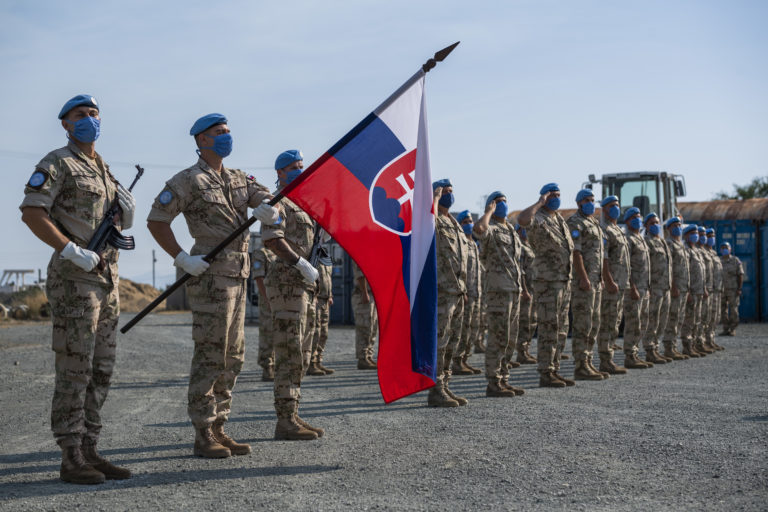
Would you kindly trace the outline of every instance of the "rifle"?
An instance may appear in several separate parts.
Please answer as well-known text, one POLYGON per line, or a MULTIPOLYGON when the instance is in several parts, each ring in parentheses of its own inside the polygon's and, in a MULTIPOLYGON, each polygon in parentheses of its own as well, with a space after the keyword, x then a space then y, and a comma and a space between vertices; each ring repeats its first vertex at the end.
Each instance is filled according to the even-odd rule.
POLYGON ((324 246, 321 242, 322 233, 322 229, 319 224, 317 224, 314 232, 313 243, 310 254, 309 261, 312 266, 315 267, 317 266, 319 260, 326 260, 329 258, 329 254, 324 246))
MULTIPOLYGON (((133 236, 125 236, 120 233, 115 226, 114 222, 114 218, 120 211, 119 201, 116 196, 111 205, 87 246, 88 250, 95 252, 99 255, 100 259, 97 268, 102 271, 105 267, 105 263, 102 257, 102 254, 106 247, 107 243, 118 249, 127 250, 131 250, 135 249, 135 242, 133 236)), ((130 192, 143 174, 144 170, 138 163, 136 166, 138 172, 128 190, 130 192)))

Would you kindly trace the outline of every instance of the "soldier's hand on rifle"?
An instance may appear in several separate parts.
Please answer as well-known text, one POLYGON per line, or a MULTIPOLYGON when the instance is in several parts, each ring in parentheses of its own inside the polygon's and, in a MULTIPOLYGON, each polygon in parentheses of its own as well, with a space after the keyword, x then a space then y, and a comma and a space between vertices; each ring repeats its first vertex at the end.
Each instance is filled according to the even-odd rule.
POLYGON ((174 258, 174 265, 180 268, 192 276, 199 276, 206 270, 209 268, 210 264, 203 259, 204 255, 191 256, 183 250, 174 258))
POLYGON ((302 257, 298 257, 300 258, 294 266, 300 271, 303 277, 307 282, 311 284, 315 282, 319 278, 319 273, 307 260, 302 257))
POLYGON ((119 183, 117 185, 117 194, 120 207, 122 211, 121 217, 122 221, 122 228, 125 229, 132 227, 134 220, 135 207, 136 205, 135 200, 131 192, 126 189, 119 183))
POLYGON ((70 241, 60 253, 62 257, 70 261, 75 265, 85 271, 89 272, 94 269, 101 259, 98 254, 87 249, 82 248, 70 241))
POLYGON ((273 224, 277 222, 279 218, 279 213, 277 209, 267 204, 268 200, 265 201, 257 207, 253 209, 253 216, 264 224, 273 224))

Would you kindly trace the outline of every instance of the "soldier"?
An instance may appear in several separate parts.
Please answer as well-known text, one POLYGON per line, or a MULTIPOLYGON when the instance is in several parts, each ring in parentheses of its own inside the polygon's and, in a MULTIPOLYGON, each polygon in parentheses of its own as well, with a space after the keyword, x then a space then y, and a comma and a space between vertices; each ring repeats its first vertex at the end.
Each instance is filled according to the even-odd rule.
POLYGON ((364 275, 354 260, 352 263, 355 286, 351 299, 351 303, 354 313, 356 336, 355 340, 356 356, 358 360, 357 368, 361 370, 377 370, 377 365, 373 359, 374 347, 378 331, 378 324, 376 308, 371 289, 364 275))
POLYGON ((478 247, 472 237, 472 231, 474 224, 469 210, 464 210, 458 214, 457 219, 463 231, 467 241, 468 256, 467 263, 467 291, 459 346, 454 356, 452 366, 452 373, 461 375, 480 374, 482 370, 470 366, 467 361, 471 353, 474 342, 478 336, 480 316, 482 278, 478 247))
POLYGON ((698 227, 692 224, 685 227, 682 232, 682 236, 685 243, 688 257, 690 277, 689 286, 689 293, 686 301, 684 318, 681 328, 681 338, 683 346, 683 354, 696 358, 705 356, 705 354, 698 352, 694 344, 700 328, 702 303, 707 293, 705 285, 705 267, 700 252, 696 246, 698 241, 698 227))
POLYGON ((468 252, 466 238, 461 227, 451 214, 449 210, 454 201, 453 189, 449 180, 443 179, 433 183, 435 222, 438 291, 437 298, 437 359, 436 384, 428 391, 428 405, 432 407, 454 407, 468 404, 467 400, 454 394, 449 387, 452 357, 461 334, 466 286, 466 275, 468 252))
POLYGON ((638 358, 638 346, 645 331, 648 321, 649 288, 650 280, 649 276, 650 264, 647 246, 639 232, 642 226, 642 217, 639 208, 631 207, 625 213, 624 218, 627 228, 627 238, 630 257, 630 287, 625 291, 624 304, 624 318, 625 322, 624 339, 625 367, 631 369, 645 369, 653 366, 653 362, 643 361, 638 358))
POLYGON ((326 367, 322 364, 323 358, 323 354, 327 342, 330 317, 330 308, 333 304, 332 283, 332 278, 333 262, 329 256, 323 256, 318 259, 317 268, 319 273, 315 321, 315 326, 312 343, 312 359, 307 373, 310 375, 328 375, 333 374, 336 370, 326 367))
POLYGON ((604 235, 599 223, 594 217, 595 207, 592 189, 581 189, 576 196, 578 211, 568 218, 567 223, 573 242, 573 266, 575 270, 571 284, 572 293, 570 306, 573 319, 572 343, 574 359, 574 379, 599 381, 608 378, 609 372, 598 372, 592 365, 593 349, 599 328, 602 279, 602 269, 604 257, 604 235))
POLYGON ((489 329, 485 357, 485 372, 488 383, 486 397, 511 397, 524 394, 524 389, 511 386, 508 382, 509 370, 506 359, 507 353, 515 349, 519 323, 519 311, 521 295, 530 298, 521 277, 519 262, 521 244, 513 228, 506 220, 508 209, 505 195, 497 190, 488 196, 484 214, 474 226, 473 231, 482 244, 480 257, 487 272, 485 293, 487 301, 489 329))
POLYGON ((718 256, 715 249, 716 243, 715 230, 711 228, 706 229, 707 243, 707 252, 712 262, 713 272, 713 289, 712 298, 710 306, 710 321, 706 335, 705 344, 708 348, 716 350, 724 350, 724 348, 715 342, 715 338, 717 326, 720 322, 721 306, 723 291, 723 268, 721 260, 718 256))
POLYGON ((572 253, 574 246, 566 223, 557 211, 560 206, 560 189, 556 183, 548 183, 541 188, 539 200, 521 212, 518 219, 520 226, 526 229, 529 241, 536 255, 534 262, 534 294, 536 298, 538 325, 538 351, 537 356, 540 387, 562 387, 575 385, 575 381, 559 374, 561 354, 564 348, 568 330, 568 308, 570 301, 570 283, 572 276, 572 253))
POLYGON ((731 245, 727 242, 723 242, 720 246, 721 260, 723 268, 723 289, 722 312, 721 317, 723 325, 723 331, 720 335, 729 336, 734 336, 735 330, 739 323, 739 305, 742 292, 743 280, 744 272, 741 261, 736 256, 731 253, 731 245))
POLYGON ((645 234, 645 242, 649 252, 650 268, 650 290, 648 323, 643 338, 643 342, 646 353, 646 361, 657 364, 664 364, 673 360, 658 353, 659 339, 666 329, 669 313, 672 266, 671 255, 669 248, 661 236, 661 225, 657 213, 651 212, 644 218, 645 234))
POLYGON ((521 248, 520 265, 524 278, 525 286, 529 293, 530 298, 527 300, 521 296, 520 319, 519 324, 517 344, 517 363, 522 364, 536 364, 537 360, 531 355, 529 350, 533 335, 536 329, 537 323, 536 311, 534 304, 536 298, 532 296, 533 290, 535 253, 528 242, 527 233, 525 229, 516 224, 515 229, 521 241, 521 248))
POLYGON ((262 380, 269 382, 274 381, 274 360, 272 315, 264 281, 268 271, 269 267, 274 263, 275 257, 273 253, 264 247, 261 247, 253 253, 252 271, 252 275, 256 283, 259 293, 259 332, 258 363, 262 368, 262 380))
POLYGON ((133 222, 135 202, 131 194, 116 181, 103 159, 94 149, 100 130, 100 111, 96 100, 91 95, 78 95, 65 103, 58 116, 69 140, 68 145, 50 152, 38 163, 25 188, 25 196, 21 204, 22 220, 39 239, 54 249, 47 271, 46 292, 52 311, 52 348, 55 353, 55 387, 51 410, 51 428, 62 453, 60 480, 81 484, 103 483, 106 479, 125 479, 131 476, 130 470, 112 465, 99 454, 96 448, 102 426, 100 412, 107 395, 115 362, 116 332, 119 312, 117 250, 109 245, 101 256, 105 264, 99 269, 100 255, 85 248, 114 201, 118 200, 122 213, 114 219, 118 228, 129 229, 133 222))
POLYGON ((669 314, 663 338, 664 348, 664 356, 676 360, 688 359, 690 357, 680 353, 676 347, 676 341, 684 315, 684 310, 688 295, 690 276, 688 256, 682 237, 681 220, 677 217, 672 217, 666 221, 665 226, 668 234, 666 240, 670 253, 672 265, 669 314))
POLYGON ((709 250, 707 241, 706 228, 703 226, 698 226, 698 238, 697 247, 705 267, 705 283, 706 293, 702 302, 701 313, 701 327, 698 332, 698 335, 695 341, 696 350, 701 353, 710 354, 715 352, 714 347, 710 348, 706 342, 707 338, 707 334, 710 330, 713 321, 712 314, 712 303, 714 299, 714 264, 713 259, 716 258, 709 250))
POLYGON ((611 374, 627 374, 626 368, 615 364, 613 360, 614 346, 618 338, 619 328, 622 318, 625 291, 629 286, 630 267, 628 242, 617 221, 621 213, 618 196, 608 196, 601 201, 602 214, 603 220, 602 226, 604 235, 604 259, 602 265, 602 273, 605 289, 602 294, 600 310, 601 314, 598 335, 598 349, 600 360, 599 371, 611 374))
POLYGON ((277 210, 263 202, 272 197, 266 187, 241 171, 224 167, 223 161, 232 151, 232 139, 225 115, 214 113, 203 116, 194 123, 190 131, 195 141, 199 158, 196 164, 178 173, 170 179, 155 200, 147 220, 148 229, 158 243, 174 260, 174 264, 194 277, 187 282, 187 293, 192 311, 194 350, 191 366, 188 394, 188 413, 196 432, 193 453, 201 457, 218 458, 251 453, 249 444, 237 443, 224 432, 224 423, 228 420, 232 399, 232 392, 244 361, 244 329, 246 280, 250 272, 247 231, 216 256, 211 263, 203 257, 248 218, 247 208, 251 206, 255 217, 266 224, 277 220, 277 210), (195 243, 188 255, 179 245, 169 224, 182 213, 195 243))

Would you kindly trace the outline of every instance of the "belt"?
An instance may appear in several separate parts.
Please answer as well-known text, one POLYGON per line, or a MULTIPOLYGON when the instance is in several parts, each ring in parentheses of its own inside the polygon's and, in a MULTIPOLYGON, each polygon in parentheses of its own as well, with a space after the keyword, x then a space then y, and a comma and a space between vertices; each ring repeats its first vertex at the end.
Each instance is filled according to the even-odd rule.
MULTIPOLYGON (((225 248, 233 251, 240 252, 247 252, 249 244, 247 240, 244 241, 240 240, 234 240, 228 244, 225 248)), ((195 244, 201 246, 214 248, 218 246, 224 239, 218 239, 202 237, 200 238, 195 238, 195 244)))

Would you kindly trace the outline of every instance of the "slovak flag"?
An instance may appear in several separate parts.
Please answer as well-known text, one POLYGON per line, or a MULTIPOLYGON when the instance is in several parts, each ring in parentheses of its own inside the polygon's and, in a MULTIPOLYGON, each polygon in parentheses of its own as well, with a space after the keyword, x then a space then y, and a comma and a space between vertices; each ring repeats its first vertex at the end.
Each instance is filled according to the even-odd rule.
POLYGON ((400 88, 284 189, 283 193, 317 221, 355 260, 371 285, 378 312, 380 339, 377 363, 380 388, 384 401, 388 403, 433 386, 436 376, 437 320, 437 280, 435 246, 435 232, 424 86, 425 72, 421 69, 400 88))

